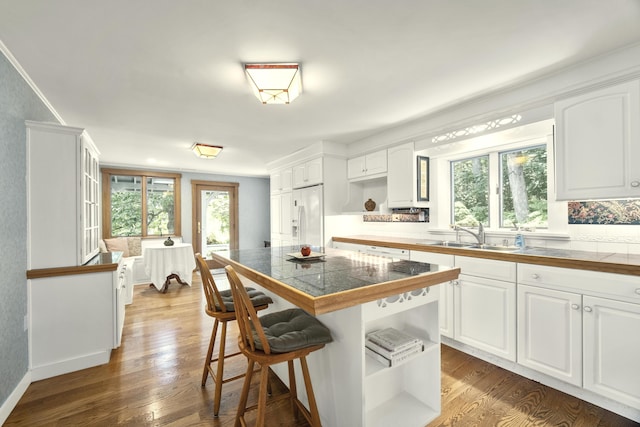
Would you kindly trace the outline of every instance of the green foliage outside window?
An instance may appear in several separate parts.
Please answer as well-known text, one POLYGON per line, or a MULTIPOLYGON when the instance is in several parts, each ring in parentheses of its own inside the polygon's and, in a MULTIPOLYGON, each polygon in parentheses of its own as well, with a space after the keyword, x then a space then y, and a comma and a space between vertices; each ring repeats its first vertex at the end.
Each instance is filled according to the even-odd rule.
POLYGON ((468 159, 452 162, 453 190, 452 198, 453 202, 454 223, 462 226, 475 227, 481 223, 488 226, 489 216, 489 155, 468 159))

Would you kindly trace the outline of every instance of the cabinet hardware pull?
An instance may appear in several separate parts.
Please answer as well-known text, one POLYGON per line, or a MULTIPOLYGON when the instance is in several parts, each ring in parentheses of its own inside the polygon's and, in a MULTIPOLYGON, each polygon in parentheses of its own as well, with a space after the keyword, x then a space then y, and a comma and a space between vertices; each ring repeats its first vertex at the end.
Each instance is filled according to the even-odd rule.
POLYGON ((579 305, 574 303, 574 304, 571 305, 571 308, 575 310, 579 309, 580 307, 579 305))
POLYGON ((532 279, 535 279, 536 280, 540 278, 540 276, 536 273, 535 273, 531 275, 532 279))
POLYGON ((453 282, 452 280, 452 284, 457 286, 458 284, 459 286, 459 282, 458 280, 454 280, 453 282))
POLYGON ((632 181, 630 185, 635 188, 640 186, 640 181, 632 181))
POLYGON ((585 306, 584 309, 584 311, 588 312, 592 312, 593 311, 591 307, 589 306, 585 306))
POLYGON ((639 288, 635 290, 635 293, 640 295, 640 288, 639 288))

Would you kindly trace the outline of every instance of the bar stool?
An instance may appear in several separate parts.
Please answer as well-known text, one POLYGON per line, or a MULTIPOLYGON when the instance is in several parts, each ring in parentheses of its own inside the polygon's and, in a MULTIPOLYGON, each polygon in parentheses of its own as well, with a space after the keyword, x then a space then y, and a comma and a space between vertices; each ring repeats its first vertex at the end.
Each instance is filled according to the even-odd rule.
MULTIPOLYGON (((205 386, 208 375, 210 374, 215 384, 214 401, 214 416, 218 416, 221 398, 222 384, 241 378, 246 374, 242 374, 224 379, 224 363, 225 359, 242 354, 238 351, 230 354, 225 354, 226 335, 228 322, 236 320, 236 313, 231 290, 219 291, 207 264, 199 252, 195 256, 201 276, 206 299, 205 313, 215 319, 203 371, 201 385, 205 386), (219 346, 218 356, 213 359, 213 352, 219 324, 222 324, 219 346), (217 371, 211 366, 217 361, 217 371)), ((256 311, 266 309, 273 300, 265 294, 252 288, 247 288, 246 292, 250 297, 250 303, 256 311)))
POLYGON ((299 409, 311 426, 320 427, 321 423, 309 373, 306 357, 310 353, 320 349, 333 340, 329 329, 318 320, 301 309, 294 308, 267 314, 259 318, 248 294, 231 265, 225 267, 235 302, 239 331, 238 345, 240 350, 248 359, 248 365, 234 426, 246 426, 245 411, 257 409, 256 426, 263 427, 265 422, 269 366, 283 362, 288 362, 289 392, 277 397, 273 401, 289 398, 294 412, 299 409), (299 358, 309 403, 309 410, 298 400, 293 361, 299 358), (260 379, 258 404, 247 408, 248 395, 255 363, 260 364, 260 379))

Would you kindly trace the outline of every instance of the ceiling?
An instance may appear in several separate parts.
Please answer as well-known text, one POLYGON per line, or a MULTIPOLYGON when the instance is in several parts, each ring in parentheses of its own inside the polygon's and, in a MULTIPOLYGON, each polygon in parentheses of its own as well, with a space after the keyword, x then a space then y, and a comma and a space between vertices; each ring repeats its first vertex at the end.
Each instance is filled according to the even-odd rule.
POLYGON ((422 117, 479 94, 557 70, 613 49, 640 42, 640 0, 459 0, 326 0, 320 1, 286 0, 269 1, 249 0, 218 1, 212 0, 0 0, 0 39, 67 124, 86 128, 100 150, 102 164, 235 175, 266 176, 266 164, 318 141, 349 143, 422 117), (248 87, 242 64, 262 62, 301 62, 304 93, 289 105, 261 105, 248 87), (216 160, 198 159, 188 150, 195 141, 226 147, 216 160))

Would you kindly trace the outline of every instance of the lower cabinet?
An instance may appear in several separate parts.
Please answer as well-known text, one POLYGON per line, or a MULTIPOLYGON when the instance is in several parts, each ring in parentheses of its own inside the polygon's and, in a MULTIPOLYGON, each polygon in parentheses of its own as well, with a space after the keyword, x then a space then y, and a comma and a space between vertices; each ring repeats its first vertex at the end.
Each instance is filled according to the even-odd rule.
POLYGON ((578 386, 582 386, 582 300, 581 295, 555 290, 523 285, 518 285, 518 344, 517 359, 519 364, 578 386))
POLYGON ((640 284, 637 277, 614 274, 519 264, 518 273, 518 363, 530 368, 633 408, 640 408, 640 340, 637 335, 640 330, 640 284))
POLYGON ((460 342, 496 355, 510 361, 516 361, 516 263, 460 256, 455 256, 455 266, 461 268, 461 273, 458 280, 453 281, 453 325, 454 333, 452 338, 460 342))
POLYGON ((36 278, 28 279, 30 324, 30 371, 34 381, 107 363, 110 359, 111 350, 120 345, 121 331, 118 326, 124 321, 123 304, 118 304, 118 298, 122 296, 117 282, 122 279, 122 262, 117 270, 36 278))

